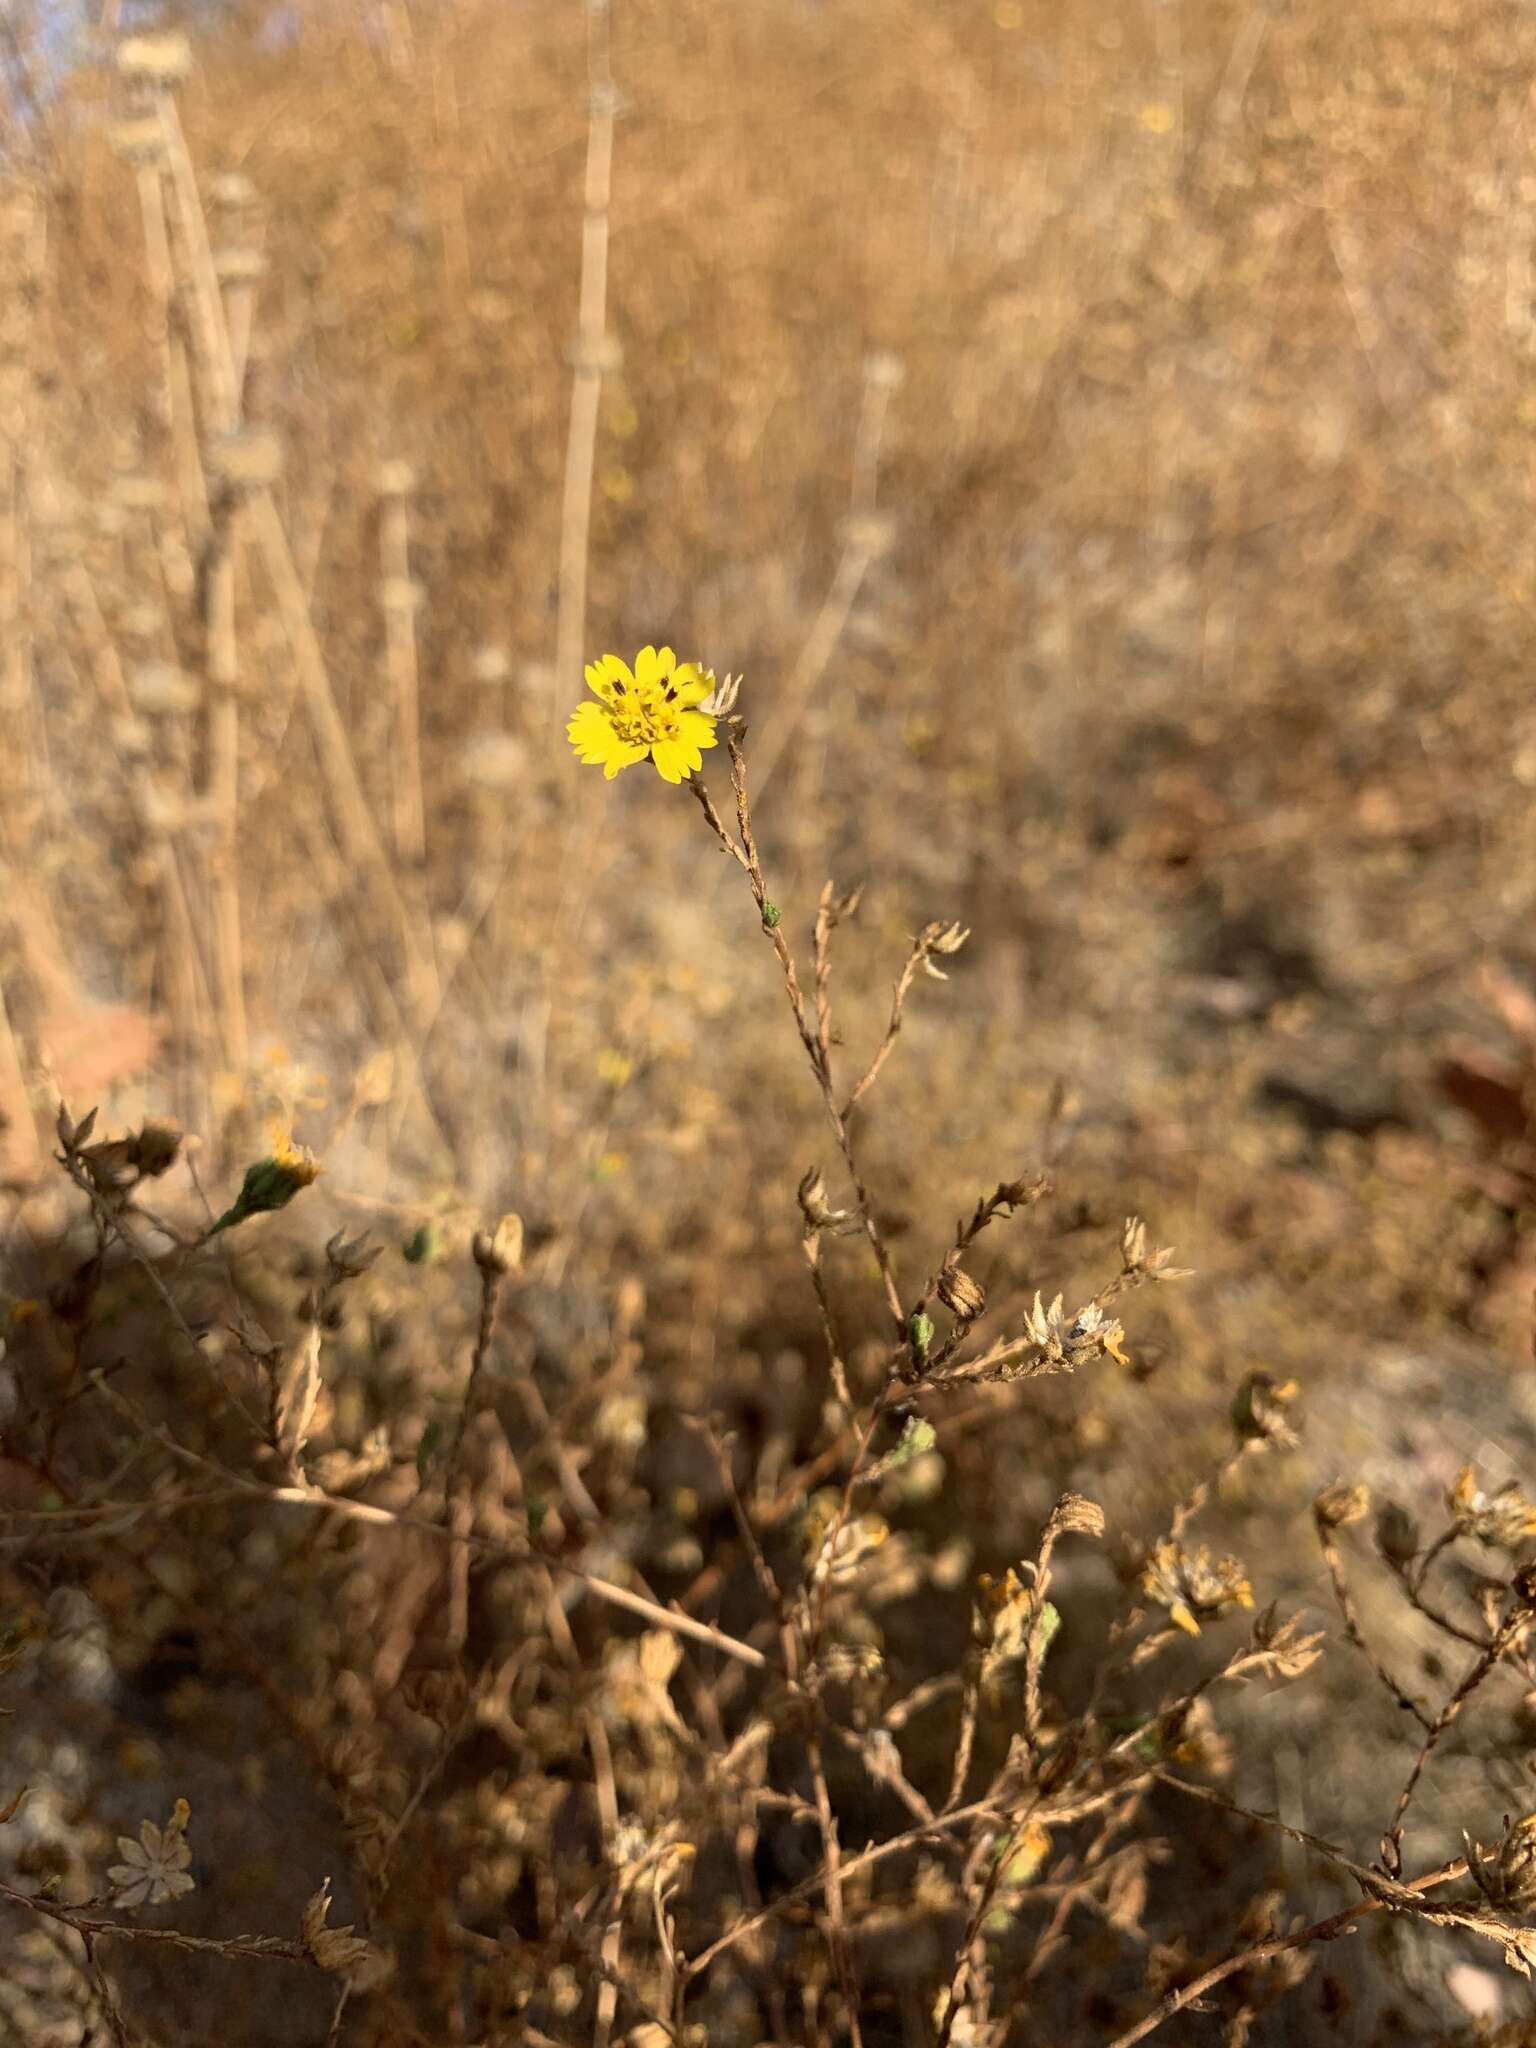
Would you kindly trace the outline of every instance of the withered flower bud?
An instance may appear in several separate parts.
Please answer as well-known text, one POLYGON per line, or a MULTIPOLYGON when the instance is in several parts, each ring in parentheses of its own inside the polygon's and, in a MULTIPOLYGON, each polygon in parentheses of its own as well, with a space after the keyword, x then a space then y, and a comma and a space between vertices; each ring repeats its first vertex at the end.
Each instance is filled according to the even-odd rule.
POLYGON ((158 1119, 146 1119, 135 1139, 135 1162, 141 1175, 151 1178, 159 1177, 168 1171, 178 1158, 182 1142, 182 1134, 171 1123, 158 1119))
POLYGON ((356 1278, 368 1270, 380 1255, 383 1246, 370 1245, 366 1231, 348 1240, 342 1231, 338 1231, 326 1243, 325 1252, 332 1279, 338 1281, 356 1278))
POLYGON ((947 975, 933 963, 933 955, 951 956, 959 951, 970 935, 970 930, 952 922, 932 922, 924 928, 917 941, 925 972, 932 978, 947 980, 947 975))
POLYGON ((524 1231, 521 1217, 509 1212, 501 1218, 493 1231, 481 1231, 475 1234, 472 1246, 473 1258, 483 1274, 500 1278, 520 1270, 523 1256, 524 1231))
POLYGON ((819 1167, 814 1166, 806 1172, 797 1188, 797 1199, 809 1233, 824 1229, 835 1229, 848 1222, 850 1214, 848 1210, 833 1208, 829 1203, 825 1181, 819 1167))
POLYGON ((937 1285, 938 1296, 946 1308, 962 1323, 970 1323, 983 1313, 986 1300, 984 1288, 960 1267, 957 1253, 952 1252, 946 1258, 937 1285))
POLYGON ((1016 1208, 1031 1206, 1053 1192, 1053 1183, 1048 1175, 1036 1174, 1022 1177, 1010 1183, 1001 1183, 991 1199, 991 1207, 1011 1213, 1016 1208))
POLYGON ((1474 1536, 1492 1547, 1512 1550, 1536 1534, 1536 1504, 1525 1497, 1517 1483, 1510 1482, 1492 1494, 1485 1493, 1476 1483, 1475 1468, 1470 1465, 1463 1467, 1447 1496, 1447 1507, 1460 1534, 1474 1536))
POLYGON ((1376 1519, 1375 1534, 1378 1550, 1387 1563, 1397 1569, 1407 1566, 1418 1555, 1421 1548, 1420 1530, 1417 1521, 1395 1502, 1386 1502, 1381 1508, 1376 1519))
POLYGON ((709 695, 697 707, 704 715, 716 718, 727 718, 734 712, 744 677, 727 675, 723 678, 715 678, 714 671, 706 671, 712 685, 709 695))
POLYGON ((1262 1440, 1281 1448, 1293 1448, 1299 1441, 1285 1414, 1285 1405, 1294 1399, 1299 1390, 1295 1381, 1278 1384, 1268 1372, 1257 1370, 1245 1377, 1234 1398, 1231 1413, 1234 1428, 1242 1441, 1262 1440))
POLYGON ((1055 1537, 1070 1533, 1078 1533, 1101 1539, 1105 1532, 1106 1520, 1103 1508, 1086 1497, 1070 1491, 1060 1498, 1051 1512, 1045 1532, 1048 1537, 1055 1537))
POLYGON ((1370 1507, 1370 1494, 1368 1486, 1340 1481, 1318 1493, 1313 1502, 1313 1514, 1319 1530, 1330 1530, 1353 1525, 1363 1520, 1370 1507))
POLYGON ((1527 1912, 1536 1903, 1536 1813, 1512 1822, 1507 1816, 1499 1843, 1487 1849, 1463 1830, 1468 1871, 1491 1906, 1500 1911, 1527 1912))

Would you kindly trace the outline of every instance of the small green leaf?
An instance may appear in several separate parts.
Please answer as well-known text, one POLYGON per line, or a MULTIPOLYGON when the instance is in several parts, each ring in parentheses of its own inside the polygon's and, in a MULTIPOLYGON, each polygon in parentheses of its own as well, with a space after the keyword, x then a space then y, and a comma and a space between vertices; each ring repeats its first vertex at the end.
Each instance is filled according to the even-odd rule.
POLYGON ((1036 1626, 1040 1659, 1044 1658, 1060 1629, 1061 1619, 1059 1611, 1053 1603, 1047 1600, 1043 1603, 1036 1626))
POLYGON ((402 1247, 402 1255, 409 1264, 431 1264, 438 1258, 440 1250, 439 1235, 435 1226, 429 1222, 419 1227, 402 1247))
POLYGON ((913 1416, 908 1418, 899 1441, 889 1455, 885 1467, 887 1472, 896 1472, 933 1448, 936 1441, 936 1432, 933 1425, 925 1419, 913 1416))
POLYGON ((419 1477, 424 1480, 429 1467, 442 1441, 444 1433, 444 1424, 434 1417, 425 1424, 416 1452, 416 1464, 419 1477))
POLYGON ((762 908, 762 924, 765 931, 771 932, 779 926, 782 917, 782 913, 778 906, 770 900, 765 899, 762 908))

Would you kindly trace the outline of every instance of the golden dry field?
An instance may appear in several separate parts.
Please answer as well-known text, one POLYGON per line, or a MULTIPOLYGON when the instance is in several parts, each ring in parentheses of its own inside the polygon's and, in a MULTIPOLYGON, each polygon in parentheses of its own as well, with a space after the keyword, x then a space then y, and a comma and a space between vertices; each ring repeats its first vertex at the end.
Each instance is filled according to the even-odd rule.
POLYGON ((180 9, 0 0, 0 2048, 575 2048, 1095 2048, 1536 2042, 1536 699, 1536 17, 1512 0, 772 0, 210 0, 180 9), (580 702, 595 751, 691 719, 703 766, 671 782, 665 752, 606 777, 565 736, 580 702))

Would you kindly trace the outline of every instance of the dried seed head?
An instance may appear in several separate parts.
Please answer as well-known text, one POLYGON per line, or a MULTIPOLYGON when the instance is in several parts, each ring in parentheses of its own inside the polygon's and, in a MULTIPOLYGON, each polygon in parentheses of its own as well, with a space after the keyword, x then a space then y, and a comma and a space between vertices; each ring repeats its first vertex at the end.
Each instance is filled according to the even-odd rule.
POLYGON ((1490 1496, 1478 1487, 1473 1465, 1463 1467, 1447 1495, 1447 1507, 1459 1534, 1475 1537, 1491 1547, 1514 1550, 1536 1534, 1536 1504, 1525 1497, 1516 1483, 1510 1482, 1490 1496))
POLYGON ((1122 1268, 1127 1277, 1167 1281, 1191 1277, 1191 1270, 1172 1267, 1173 1247, 1149 1248, 1147 1226, 1141 1218, 1132 1216, 1126 1219, 1122 1235, 1122 1268))
POLYGON ((805 1222, 807 1235, 823 1229, 837 1229, 849 1223, 851 1214, 848 1210, 832 1207, 828 1199, 826 1185, 819 1167, 814 1166, 806 1172, 797 1188, 797 1199, 805 1222))
POLYGON ((256 186, 248 176, 240 172, 226 172, 213 177, 208 188, 208 197, 211 207, 232 213, 255 205, 258 196, 256 186))
POLYGON ((330 1277, 333 1283, 357 1278, 369 1269, 381 1254, 382 1245, 370 1245, 367 1232, 360 1233, 349 1240, 342 1231, 338 1231, 326 1242, 325 1251, 330 1277))
POLYGON ((937 1285, 938 1296, 948 1310, 962 1323, 971 1323, 984 1312, 986 1300, 985 1291, 960 1265, 957 1253, 952 1252, 946 1256, 937 1285))
POLYGON ((933 955, 951 956, 958 952, 970 936, 970 930, 954 922, 930 922, 918 936, 916 943, 924 970, 931 978, 947 980, 947 975, 934 964, 933 955))
POLYGON ((1368 1486, 1340 1481, 1318 1493, 1313 1502, 1314 1518, 1320 1530, 1330 1530, 1353 1525, 1364 1519, 1370 1508, 1371 1496, 1368 1486))
POLYGON ((257 284, 267 270, 267 260, 260 251, 246 246, 234 245, 216 250, 212 258, 215 274, 219 282, 226 286, 247 286, 257 284))
POLYGON ((283 458, 281 442, 274 432, 260 428, 239 429, 215 440, 208 451, 209 474, 228 492, 237 495, 257 492, 274 484, 282 474, 283 458))
POLYGON ((1303 1635, 1300 1615, 1294 1615, 1280 1622, 1276 1604, 1272 1601, 1254 1620, 1251 1639, 1254 1649, 1266 1658, 1271 1672, 1278 1677, 1290 1679, 1301 1675, 1320 1659, 1324 1638, 1321 1631, 1308 1635, 1303 1635))
POLYGON ((1258 1369, 1245 1377, 1234 1398, 1231 1413, 1234 1428, 1241 1441, 1264 1441, 1277 1448, 1294 1448, 1299 1440, 1286 1415, 1286 1405, 1295 1399, 1300 1389, 1295 1381, 1277 1383, 1270 1374, 1258 1369))
POLYGON ((991 1199, 991 1206, 1001 1212, 1010 1213, 1020 1207, 1031 1206, 1052 1192, 1053 1184, 1048 1175, 1038 1174, 1019 1178, 1010 1183, 1001 1183, 991 1199))
POLYGON ((706 715, 717 718, 726 718, 734 713, 744 677, 728 675, 718 680, 710 669, 707 673, 712 685, 709 695, 699 703, 698 709, 706 715))
POLYGON ((326 1924, 331 1906, 330 1881, 328 1877, 308 1902, 302 1917, 302 1935, 304 1946, 319 1967, 346 1977, 361 1988, 378 1983, 388 1974, 388 1963, 383 1953, 365 1940, 355 1936, 350 1925, 332 1928, 326 1924))
POLYGON ((1251 1585, 1240 1563, 1232 1557, 1214 1561, 1204 1546, 1191 1553, 1173 1539, 1163 1539, 1156 1544, 1140 1579, 1141 1592, 1164 1607, 1171 1622, 1188 1633, 1199 1635, 1201 1622, 1233 1606, 1250 1608, 1254 1605, 1251 1585))
POLYGON ((183 81, 192 70, 192 53, 190 43, 184 35, 174 32, 130 36, 119 42, 116 53, 116 67, 121 76, 151 89, 165 88, 183 81))
POLYGON ((834 1583, 848 1581, 888 1537, 889 1527, 882 1517, 872 1514, 842 1518, 842 1496, 839 1490, 827 1488, 815 1495, 807 1506, 801 1530, 802 1552, 812 1584, 830 1578, 834 1583))
POLYGON ((1125 1333, 1122 1325, 1093 1302, 1071 1315, 1063 1310, 1063 1298, 1059 1293, 1047 1309, 1038 1290, 1032 1308, 1025 1319, 1024 1336, 1042 1352, 1042 1370, 1071 1370, 1107 1353, 1121 1364, 1130 1363, 1122 1348, 1125 1333))
POLYGON ((1107 1521, 1101 1506, 1084 1496, 1070 1492, 1061 1497, 1052 1511, 1046 1527, 1046 1535, 1054 1537, 1069 1533, 1080 1533, 1096 1538, 1103 1538, 1107 1521))
POLYGON ((1500 1911, 1525 1912, 1536 1906, 1536 1814, 1529 1814, 1515 1821, 1505 1818, 1499 1843, 1487 1849, 1463 1830, 1469 1873, 1491 1906, 1500 1911))
POLYGON ((474 1236, 472 1248, 475 1261, 484 1275, 501 1277, 518 1272, 522 1266, 524 1243, 524 1228, 520 1216, 510 1212, 501 1217, 493 1231, 480 1231, 474 1236))
POLYGON ((154 1178, 163 1175, 176 1162, 183 1141, 181 1131, 165 1120, 146 1119, 135 1139, 135 1157, 139 1172, 145 1177, 154 1178))

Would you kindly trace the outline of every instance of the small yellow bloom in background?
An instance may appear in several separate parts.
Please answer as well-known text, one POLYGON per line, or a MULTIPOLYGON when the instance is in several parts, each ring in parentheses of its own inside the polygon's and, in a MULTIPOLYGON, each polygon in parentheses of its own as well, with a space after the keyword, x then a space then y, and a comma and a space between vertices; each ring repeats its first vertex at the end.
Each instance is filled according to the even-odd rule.
POLYGON ((593 1170, 594 1178, 600 1181, 605 1181, 613 1178, 623 1172, 627 1163, 626 1155, 615 1150, 602 1153, 593 1170))
POLYGON ((993 13, 995 23, 998 28, 1005 30, 1013 30, 1023 25, 1024 11, 1018 0, 997 0, 993 13))
POLYGON ((634 1064, 631 1058, 616 1048, 607 1048, 599 1053, 596 1063, 599 1079, 616 1089, 622 1088, 632 1076, 634 1064))
POLYGON ((601 765, 609 780, 629 766, 649 758, 664 780, 678 785, 702 765, 702 751, 716 746, 715 718, 697 708, 712 692, 714 677, 693 663, 678 663, 672 648, 647 646, 638 653, 633 670, 618 656, 609 654, 584 669, 587 683, 597 701, 581 703, 568 721, 567 736, 584 765, 601 765))
POLYGON ((1151 102, 1141 107, 1138 117, 1139 124, 1145 132, 1158 136, 1164 136, 1172 132, 1175 124, 1175 110, 1166 102, 1151 102))

